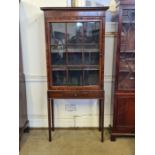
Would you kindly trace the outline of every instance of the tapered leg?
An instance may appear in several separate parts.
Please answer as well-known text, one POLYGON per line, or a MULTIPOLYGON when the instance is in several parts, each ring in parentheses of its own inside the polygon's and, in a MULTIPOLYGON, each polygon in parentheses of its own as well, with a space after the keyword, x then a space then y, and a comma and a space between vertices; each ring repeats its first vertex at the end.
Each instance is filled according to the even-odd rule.
POLYGON ((52 141, 51 132, 51 105, 49 97, 48 99, 48 123, 49 137, 49 141, 52 141))
POLYGON ((99 131, 101 131, 101 100, 99 98, 99 131))
POLYGON ((104 101, 105 100, 101 99, 101 142, 105 141, 104 140, 104 101))
POLYGON ((51 99, 51 103, 52 115, 52 131, 56 130, 55 129, 54 124, 54 103, 53 99, 51 99))

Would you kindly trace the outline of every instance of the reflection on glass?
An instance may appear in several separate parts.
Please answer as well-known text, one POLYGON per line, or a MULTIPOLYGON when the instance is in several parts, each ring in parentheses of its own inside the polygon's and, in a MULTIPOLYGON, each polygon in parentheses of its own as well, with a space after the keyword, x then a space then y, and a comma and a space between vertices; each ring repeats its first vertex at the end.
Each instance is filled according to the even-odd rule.
POLYGON ((125 24, 125 22, 128 23, 130 22, 131 23, 135 22, 135 10, 129 9, 126 10, 125 8, 123 11, 123 14, 122 19, 125 24))
MULTIPOLYGON (((64 23, 50 23, 51 31, 51 61, 52 65, 65 65, 66 63, 66 24, 64 23)), ((60 82, 59 78, 60 80, 60 75, 58 74, 62 74, 62 77, 64 73, 62 72, 56 72, 55 70, 54 74, 56 74, 55 77, 55 82, 56 80, 57 75, 59 77, 58 79, 60 82)))
POLYGON ((123 24, 122 26, 121 39, 121 45, 122 43, 121 47, 121 51, 126 52, 130 51, 134 51, 135 49, 135 27, 132 23, 132 25, 125 23, 127 24, 123 24))
POLYGON ((119 80, 118 78, 119 82, 118 85, 119 89, 134 89, 135 83, 135 53, 133 52, 121 52, 120 55, 119 73, 119 80))
POLYGON ((80 23, 67 23, 67 31, 68 35, 67 40, 67 48, 68 52, 82 52, 82 47, 81 45, 83 41, 83 23, 79 22, 80 23))
POLYGON ((82 70, 69 70, 68 73, 69 78, 68 85, 75 86, 77 86, 80 85, 78 86, 82 85, 82 70))
POLYGON ((121 72, 120 76, 119 74, 119 80, 118 78, 119 82, 118 80, 119 84, 118 82, 118 88, 121 89, 134 89, 135 87, 135 74, 133 73, 121 72))
POLYGON ((84 22, 83 27, 83 39, 84 43, 90 43, 88 44, 93 43, 98 43, 99 41, 99 24, 98 23, 100 22, 84 22))
POLYGON ((61 54, 57 53, 51 53, 51 58, 52 62, 51 60, 53 66, 54 65, 62 65, 66 64, 66 54, 64 53, 61 54))
POLYGON ((66 71, 53 71, 52 73, 53 81, 53 85, 57 86, 66 85, 66 71))
POLYGON ((134 89, 135 85, 135 48, 135 14, 134 10, 130 9, 132 10, 126 9, 128 10, 123 10, 122 22, 121 41, 121 48, 119 69, 118 86, 119 89, 134 89))
POLYGON ((84 55, 84 64, 89 65, 98 65, 99 63, 99 53, 89 52, 85 52, 84 55))
POLYGON ((64 53, 66 50, 65 49, 65 45, 61 44, 57 44, 59 45, 51 45, 51 53, 59 53, 60 55, 64 53))
POLYGON ((51 25, 51 45, 64 45, 66 43, 65 38, 66 34, 65 27, 65 23, 51 23, 50 27, 51 25))
POLYGON ((68 33, 67 42, 67 47, 69 52, 81 52, 82 50, 82 48, 88 49, 92 49, 93 48, 94 50, 98 50, 99 34, 99 22, 84 22, 82 23, 67 23, 67 35, 68 33))
POLYGON ((67 47, 68 52, 82 52, 82 45, 77 43, 73 43, 75 44, 68 44, 67 47))
POLYGON ((124 71, 133 72, 135 71, 135 63, 134 59, 121 59, 120 62, 120 71, 124 71))
POLYGON ((97 85, 99 80, 99 71, 97 70, 84 70, 84 85, 97 85))
POLYGON ((77 23, 67 23, 67 34, 68 32, 67 43, 70 44, 78 44, 83 42, 83 35, 82 37, 83 33, 83 23, 79 23, 81 22, 77 23))
POLYGON ((122 16, 123 20, 122 26, 121 39, 121 51, 126 52, 130 52, 131 50, 131 52, 135 50, 135 24, 134 22, 135 14, 134 10, 123 10, 123 18, 122 16))
POLYGON ((135 53, 134 52, 130 52, 126 53, 127 52, 121 52, 120 55, 120 71, 121 71, 135 72, 135 53))
POLYGON ((82 64, 82 53, 68 53, 68 64, 71 65, 78 65, 82 64))

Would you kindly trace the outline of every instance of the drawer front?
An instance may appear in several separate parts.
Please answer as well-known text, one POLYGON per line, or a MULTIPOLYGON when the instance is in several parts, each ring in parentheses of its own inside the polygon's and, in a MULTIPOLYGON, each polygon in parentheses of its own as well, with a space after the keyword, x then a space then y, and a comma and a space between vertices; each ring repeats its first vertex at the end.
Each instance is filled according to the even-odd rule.
POLYGON ((70 98, 81 99, 96 98, 104 98, 104 91, 49 91, 48 93, 48 97, 51 98, 60 98, 58 99, 63 98, 61 99, 70 98))

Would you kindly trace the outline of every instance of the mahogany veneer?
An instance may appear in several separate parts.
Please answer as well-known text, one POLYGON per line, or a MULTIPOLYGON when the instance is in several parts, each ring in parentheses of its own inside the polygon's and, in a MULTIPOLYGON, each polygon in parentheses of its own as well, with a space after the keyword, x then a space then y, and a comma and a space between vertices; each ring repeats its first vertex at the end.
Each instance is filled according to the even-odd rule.
POLYGON ((44 11, 46 40, 46 60, 47 64, 48 86, 47 96, 48 102, 48 117, 49 137, 49 141, 53 140, 52 139, 51 134, 51 129, 54 130, 54 107, 53 100, 56 99, 99 99, 99 128, 101 131, 101 141, 103 142, 104 137, 103 136, 104 112, 104 72, 104 45, 105 23, 105 11, 109 8, 107 7, 67 7, 43 7, 40 9, 44 11))

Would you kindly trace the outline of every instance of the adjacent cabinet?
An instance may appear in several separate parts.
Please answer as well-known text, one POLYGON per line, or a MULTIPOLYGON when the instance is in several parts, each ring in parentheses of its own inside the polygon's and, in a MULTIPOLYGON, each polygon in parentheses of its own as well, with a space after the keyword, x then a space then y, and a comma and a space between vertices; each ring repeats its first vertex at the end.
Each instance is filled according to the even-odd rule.
POLYGON ((99 128, 101 132, 101 141, 103 141, 103 134, 104 112, 104 50, 105 16, 105 12, 109 7, 62 7, 42 7, 41 10, 43 10, 45 19, 46 54, 47 64, 48 86, 47 96, 48 100, 48 119, 49 137, 49 141, 52 141, 51 130, 54 130, 54 108, 53 99, 59 99, 98 99, 99 101, 99 128))
POLYGON ((118 25, 117 48, 116 52, 114 55, 114 69, 115 81, 113 86, 112 103, 112 117, 111 122, 112 120, 111 133, 111 140, 116 140, 114 139, 118 136, 134 136, 135 126, 135 10, 134 1, 132 0, 120 0, 118 4, 118 25))
MULTIPOLYGON (((27 103, 26 94, 26 90, 25 75, 23 69, 23 63, 22 54, 21 39, 19 35, 19 147, 21 147, 22 136, 24 132, 29 132, 29 123, 27 113, 27 103)), ((20 35, 20 32, 19 33, 20 35)))

